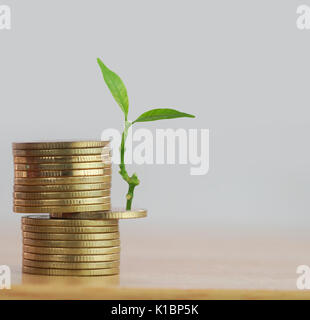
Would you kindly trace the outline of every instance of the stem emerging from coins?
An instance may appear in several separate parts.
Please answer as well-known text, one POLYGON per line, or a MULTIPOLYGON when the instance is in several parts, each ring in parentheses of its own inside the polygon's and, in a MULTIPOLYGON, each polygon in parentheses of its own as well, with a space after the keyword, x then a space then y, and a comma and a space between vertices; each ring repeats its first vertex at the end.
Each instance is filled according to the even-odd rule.
POLYGON ((125 119, 125 126, 124 130, 122 134, 122 139, 120 149, 120 170, 119 172, 123 179, 127 182, 129 186, 128 188, 128 192, 126 196, 127 201, 126 204, 126 210, 131 210, 132 202, 134 196, 134 192, 135 188, 140 182, 135 172, 132 176, 129 176, 129 175, 126 169, 125 162, 125 150, 126 152, 125 144, 128 133, 128 130, 132 124, 125 119))
POLYGON ((147 111, 140 115, 135 121, 131 122, 127 120, 129 105, 128 97, 126 88, 123 82, 119 76, 111 70, 98 58, 97 61, 102 72, 105 81, 115 100, 121 109, 125 117, 125 126, 124 130, 122 134, 122 139, 120 149, 120 170, 119 172, 122 177, 129 185, 128 192, 126 196, 127 201, 126 204, 126 210, 131 210, 132 202, 134 195, 134 191, 136 186, 140 184, 140 182, 135 172, 132 176, 128 175, 125 165, 125 144, 128 133, 128 129, 135 123, 154 121, 167 119, 184 118, 182 117, 194 118, 195 116, 187 113, 181 112, 177 110, 169 108, 158 108, 147 111))

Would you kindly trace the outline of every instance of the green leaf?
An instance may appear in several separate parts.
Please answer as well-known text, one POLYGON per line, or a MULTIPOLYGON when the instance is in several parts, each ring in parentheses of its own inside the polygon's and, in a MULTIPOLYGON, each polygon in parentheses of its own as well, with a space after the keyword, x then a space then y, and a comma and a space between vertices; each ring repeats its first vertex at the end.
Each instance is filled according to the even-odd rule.
POLYGON ((104 79, 114 98, 122 110, 125 116, 125 119, 127 119, 129 105, 126 87, 120 77, 115 73, 105 66, 105 65, 98 57, 97 61, 101 69, 104 79))
POLYGON ((153 109, 146 112, 139 116, 133 123, 140 122, 153 121, 167 119, 171 119, 184 117, 195 118, 195 116, 190 114, 185 113, 172 109, 165 108, 162 108, 158 109, 153 109))

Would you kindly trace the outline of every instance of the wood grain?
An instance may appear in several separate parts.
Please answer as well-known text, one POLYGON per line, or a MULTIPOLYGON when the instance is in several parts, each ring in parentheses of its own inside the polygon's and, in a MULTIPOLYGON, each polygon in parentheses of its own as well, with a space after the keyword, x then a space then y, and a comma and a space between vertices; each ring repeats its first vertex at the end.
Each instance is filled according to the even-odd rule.
POLYGON ((121 264, 121 276, 84 278, 70 277, 50 277, 21 274, 21 237, 11 232, 1 239, 6 245, 0 248, 1 263, 11 266, 13 286, 11 290, 0 290, 0 299, 310 299, 310 291, 298 291, 296 287, 297 276, 296 271, 297 266, 301 264, 310 264, 310 243, 309 238, 294 234, 273 235, 249 233, 245 234, 229 234, 221 231, 207 232, 196 229, 171 233, 168 228, 162 227, 159 235, 157 229, 135 228, 132 224, 126 223, 121 225, 121 239, 122 243, 121 264))

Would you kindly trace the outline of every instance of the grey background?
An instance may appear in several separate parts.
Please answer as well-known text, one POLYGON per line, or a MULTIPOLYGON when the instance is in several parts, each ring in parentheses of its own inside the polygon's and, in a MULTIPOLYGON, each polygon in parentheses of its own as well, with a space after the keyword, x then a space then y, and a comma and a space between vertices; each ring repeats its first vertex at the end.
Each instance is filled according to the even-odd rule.
MULTIPOLYGON (((131 228, 158 228, 159 232, 166 229, 203 228, 207 233, 217 228, 234 232, 249 230, 277 232, 283 230, 296 235, 307 231, 309 224, 309 188, 310 180, 309 123, 310 31, 301 31, 296 28, 296 9, 299 4, 310 5, 310 1, 255 0, 163 1, 104 1, 100 0, 86 1, 61 0, 45 1, 34 0, 20 1, 5 0, 12 9, 12 31, 0 31, 0 95, 1 113, 0 202, 1 206, 0 231, 18 232, 20 216, 12 214, 12 195, 13 173, 11 141, 99 139, 103 128, 121 128, 121 112, 106 87, 95 60, 98 56, 122 77, 128 88, 131 120, 150 107, 177 107, 181 110, 195 114, 198 118, 146 124, 145 128, 209 128, 211 135, 211 160, 209 173, 204 176, 190 176, 188 166, 154 165, 132 166, 129 171, 136 170, 143 184, 136 189, 135 206, 149 209, 149 218, 129 224, 131 228)), ((113 188, 113 204, 123 206, 126 188, 114 167, 113 188)))

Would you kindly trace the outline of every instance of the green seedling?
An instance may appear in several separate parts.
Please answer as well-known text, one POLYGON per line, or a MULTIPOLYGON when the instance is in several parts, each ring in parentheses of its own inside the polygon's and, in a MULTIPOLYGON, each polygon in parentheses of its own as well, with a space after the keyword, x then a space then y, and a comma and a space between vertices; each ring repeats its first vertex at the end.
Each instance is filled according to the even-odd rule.
POLYGON ((181 112, 174 109, 164 108, 152 109, 142 114, 133 122, 128 121, 129 102, 126 88, 123 82, 119 76, 108 68, 98 57, 97 61, 101 69, 105 82, 117 103, 124 114, 124 120, 125 120, 120 149, 120 159, 119 172, 122 177, 128 184, 128 192, 126 196, 126 210, 131 210, 132 203, 135 189, 140 183, 136 173, 133 173, 130 177, 126 169, 125 162, 125 144, 128 133, 128 129, 134 124, 140 122, 144 122, 168 119, 172 119, 186 117, 193 118, 196 116, 181 112))

